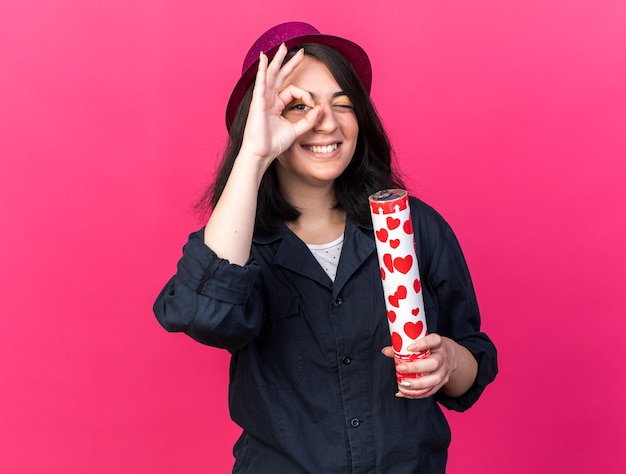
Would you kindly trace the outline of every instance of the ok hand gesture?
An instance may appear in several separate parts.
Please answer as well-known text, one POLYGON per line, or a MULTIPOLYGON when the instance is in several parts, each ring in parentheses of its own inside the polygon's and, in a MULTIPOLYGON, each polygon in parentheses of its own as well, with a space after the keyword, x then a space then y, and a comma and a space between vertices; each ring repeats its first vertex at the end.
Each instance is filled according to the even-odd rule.
POLYGON ((322 108, 316 107, 311 95, 306 91, 292 85, 285 86, 286 80, 304 58, 304 50, 300 50, 281 68, 282 63, 287 53, 287 48, 283 43, 269 65, 267 56, 261 52, 249 113, 247 119, 240 155, 244 154, 261 160, 265 166, 269 166, 272 160, 288 149, 297 138, 301 136, 313 127, 322 108), (311 108, 303 118, 293 123, 283 117, 282 113, 286 106, 294 100, 300 100, 311 108))

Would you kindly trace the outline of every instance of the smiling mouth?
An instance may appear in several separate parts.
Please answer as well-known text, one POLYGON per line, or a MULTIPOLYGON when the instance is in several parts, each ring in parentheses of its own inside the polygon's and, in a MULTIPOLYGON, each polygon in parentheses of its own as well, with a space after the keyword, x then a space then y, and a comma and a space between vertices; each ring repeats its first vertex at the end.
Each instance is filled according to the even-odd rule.
POLYGON ((306 145, 303 147, 314 153, 325 154, 326 154, 330 153, 334 151, 339 147, 339 143, 332 143, 334 144, 321 146, 315 145, 306 145))

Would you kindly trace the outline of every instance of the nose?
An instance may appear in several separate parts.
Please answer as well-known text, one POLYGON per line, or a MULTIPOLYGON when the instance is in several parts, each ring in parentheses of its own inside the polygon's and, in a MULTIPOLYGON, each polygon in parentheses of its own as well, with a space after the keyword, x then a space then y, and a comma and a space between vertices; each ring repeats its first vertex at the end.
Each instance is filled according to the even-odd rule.
POLYGON ((324 105, 321 111, 314 128, 318 132, 325 133, 329 133, 335 130, 338 125, 337 120, 330 105, 324 105))

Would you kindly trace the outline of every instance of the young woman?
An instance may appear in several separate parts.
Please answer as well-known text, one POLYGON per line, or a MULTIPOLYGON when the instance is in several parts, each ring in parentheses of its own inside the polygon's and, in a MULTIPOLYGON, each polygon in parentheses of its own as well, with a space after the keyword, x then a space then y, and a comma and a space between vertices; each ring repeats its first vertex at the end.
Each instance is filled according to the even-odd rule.
POLYGON ((229 100, 226 122, 231 139, 215 183, 206 195, 213 209, 206 227, 190 235, 176 273, 160 294, 153 309, 167 331, 182 331, 201 342, 232 352, 229 393, 231 418, 244 430, 234 449, 234 472, 393 473, 445 472, 450 430, 439 405, 461 411, 470 407, 497 374, 496 351, 488 337, 480 331, 480 317, 469 273, 454 233, 437 212, 415 197, 410 200, 417 252, 419 256, 429 334, 414 344, 413 351, 430 350, 430 357, 398 366, 400 372, 424 374, 405 387, 398 388, 367 196, 383 189, 404 186, 393 170, 389 142, 368 95, 372 76, 368 56, 359 46, 345 39, 324 35, 306 23, 284 23, 265 32, 247 53, 242 76, 229 100), (425 395, 410 395, 418 389, 430 389, 425 395))

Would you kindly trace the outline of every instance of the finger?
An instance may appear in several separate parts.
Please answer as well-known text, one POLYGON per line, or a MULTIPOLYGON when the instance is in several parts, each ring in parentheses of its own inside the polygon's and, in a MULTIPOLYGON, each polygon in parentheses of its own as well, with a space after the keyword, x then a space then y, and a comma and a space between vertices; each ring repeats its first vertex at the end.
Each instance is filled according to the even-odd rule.
POLYGON ((276 80, 277 84, 282 84, 287 77, 291 74, 302 61, 304 58, 304 49, 302 48, 291 58, 281 67, 276 76, 276 80))
MULTIPOLYGON (((410 391, 417 391, 426 390, 432 388, 438 390, 449 380, 440 372, 436 372, 434 373, 424 374, 421 376, 410 380, 410 385, 405 388, 410 391)), ((401 391, 404 387, 400 386, 399 388, 401 391)))
POLYGON ((320 106, 316 106, 307 113, 304 118, 292 124, 297 137, 301 136, 308 131, 312 129, 317 121, 322 109, 320 106))
POLYGON ((264 94, 266 85, 266 79, 268 60, 267 56, 263 53, 260 53, 259 59, 259 63, 255 79, 255 83, 253 91, 253 98, 258 97, 264 94))
POLYGON ((430 391, 426 392, 425 393, 421 395, 417 395, 409 391, 405 390, 399 390, 395 395, 395 397, 399 398, 412 399, 418 399, 427 398, 431 395, 430 391))
POLYGON ((414 374, 421 374, 433 372, 438 370, 442 367, 443 363, 440 355, 432 353, 430 357, 410 362, 403 362, 396 367, 396 370, 401 373, 414 374))
POLYGON ((279 92, 278 96, 285 106, 294 101, 295 100, 300 100, 308 106, 312 108, 315 108, 315 103, 310 93, 304 90, 293 85, 290 85, 285 88, 279 92))
POLYGON ((416 399, 421 399, 430 397, 436 393, 440 389, 437 387, 416 388, 410 387, 412 388, 399 387, 397 392, 395 396, 399 398, 416 399))
POLYGON ((432 333, 418 339, 409 345, 407 348, 409 351, 420 352, 425 350, 438 348, 442 344, 441 336, 436 333, 432 333))
POLYGON ((404 379, 398 386, 398 391, 404 398, 424 398, 433 395, 439 388, 428 380, 424 380, 424 378, 416 378, 414 379, 404 379))
POLYGON ((282 43, 274 56, 272 60, 269 64, 267 70, 268 78, 273 82, 276 75, 280 70, 285 57, 288 51, 286 45, 282 43))
POLYGON ((392 358, 394 357, 394 352, 392 347, 390 346, 385 346, 381 351, 381 353, 387 357, 392 358))

